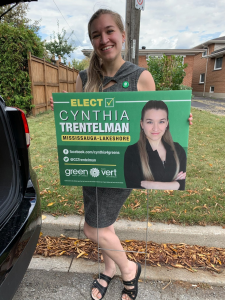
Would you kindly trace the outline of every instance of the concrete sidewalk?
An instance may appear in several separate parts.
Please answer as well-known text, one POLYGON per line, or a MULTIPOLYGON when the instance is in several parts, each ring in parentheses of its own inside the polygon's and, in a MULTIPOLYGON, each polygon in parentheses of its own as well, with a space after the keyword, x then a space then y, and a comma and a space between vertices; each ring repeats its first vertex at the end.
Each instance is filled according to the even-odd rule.
MULTIPOLYGON (((184 243, 190 245, 195 245, 211 247, 225 248, 225 229, 219 226, 180 226, 171 224, 169 225, 161 223, 148 223, 148 229, 146 222, 120 220, 115 223, 115 229, 117 234, 121 240, 132 239, 145 241, 147 232, 147 240, 158 243, 184 243)), ((218 274, 218 273, 201 270, 193 273, 187 270, 183 269, 168 267, 153 267, 147 266, 145 270, 144 266, 143 269, 141 279, 151 280, 172 281, 180 280, 195 284, 201 283, 210 285, 225 286, 225 270, 218 274)), ((97 274, 99 270, 103 270, 103 265, 95 262, 83 259, 75 259, 73 260, 69 257, 57 257, 45 258, 41 256, 34 256, 30 264, 29 269, 78 273, 82 273, 97 274)), ((53 217, 53 216, 45 214, 43 218, 42 229, 42 234, 56 237, 62 234, 67 237, 84 238, 83 230, 84 218, 79 216, 53 217)), ((119 269, 116 275, 120 275, 119 269)))
MULTIPOLYGON (((163 266, 159 267, 146 266, 146 270, 142 265, 142 272, 140 278, 141 280, 152 281, 180 281, 188 282, 194 284, 203 284, 219 286, 225 286, 225 270, 221 273, 217 273, 210 271, 199 270, 193 273, 185 269, 183 269, 168 267, 163 266)), ((50 272, 54 272, 54 271, 67 273, 92 274, 98 274, 99 269, 101 273, 103 270, 103 264, 98 264, 98 262, 94 262, 86 259, 76 259, 72 260, 71 258, 66 256, 60 257, 51 257, 45 258, 41 256, 34 256, 29 266, 29 270, 44 270, 50 272)), ((120 276, 120 272, 118 268, 117 269, 116 275, 120 276)))
MULTIPOLYGON (((66 300, 64 299, 84 300, 91 299, 90 295, 90 291, 95 272, 92 268, 93 273, 84 273, 90 266, 82 263, 81 265, 85 270, 78 271, 77 265, 73 265, 74 269, 70 272, 65 271, 65 265, 68 266, 67 262, 62 261, 62 265, 58 262, 62 259, 56 261, 57 265, 54 264, 55 259, 40 260, 35 268, 26 270, 27 272, 13 300, 38 300, 42 299, 47 300, 66 300), (44 270, 39 267, 46 262, 50 262, 49 266, 44 270)), ((153 279, 144 281, 143 279, 139 281, 138 288, 138 296, 136 300, 215 300, 224 299, 224 294, 225 290, 224 286, 215 285, 218 281, 216 276, 213 284, 199 283, 200 279, 195 281, 197 282, 181 281, 186 279, 188 274, 179 272, 177 275, 178 280, 174 280, 174 271, 172 270, 172 276, 167 281, 165 276, 169 271, 157 267, 152 270, 151 275, 153 279), (154 278, 161 278, 153 271, 159 271, 163 273, 165 280, 154 280, 154 278)), ((111 283, 103 300, 121 300, 121 292, 123 288, 121 277, 116 276, 111 283)), ((200 273, 196 272, 199 277, 201 277, 200 273)), ((144 273, 144 267, 141 272, 144 273)), ((78 259, 77 262, 82 261, 78 259)))

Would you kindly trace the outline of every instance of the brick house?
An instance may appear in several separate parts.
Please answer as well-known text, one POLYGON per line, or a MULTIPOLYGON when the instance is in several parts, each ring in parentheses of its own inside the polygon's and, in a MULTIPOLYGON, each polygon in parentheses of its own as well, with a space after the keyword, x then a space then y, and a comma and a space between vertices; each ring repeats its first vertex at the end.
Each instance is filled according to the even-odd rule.
POLYGON ((183 62, 188 64, 187 68, 183 70, 187 73, 186 74, 183 80, 183 84, 188 86, 191 87, 192 85, 192 80, 194 64, 194 60, 195 56, 200 54, 204 51, 201 49, 145 49, 143 46, 139 51, 139 66, 142 67, 147 68, 147 60, 149 56, 156 56, 160 57, 164 54, 168 56, 174 55, 179 56, 183 56, 184 60, 185 61, 183 62))
MULTIPOLYGON (((184 58, 184 63, 188 64, 187 68, 185 69, 186 75, 183 80, 183 84, 191 87, 192 85, 192 79, 194 63, 194 57, 200 53, 200 56, 204 50, 205 49, 152 49, 147 49, 144 47, 141 48, 143 49, 139 49, 139 66, 147 69, 147 60, 149 56, 156 56, 160 57, 164 54, 168 56, 175 55, 183 56, 184 58)), ((90 57, 90 55, 92 51, 91 49, 83 49, 82 51, 85 56, 90 57)), ((124 50, 121 55, 124 56, 124 50)))
POLYGON ((217 38, 208 41, 191 49, 201 49, 205 51, 198 54, 194 57, 194 64, 192 84, 193 92, 194 96, 204 96, 218 98, 225 98, 225 36, 217 38))

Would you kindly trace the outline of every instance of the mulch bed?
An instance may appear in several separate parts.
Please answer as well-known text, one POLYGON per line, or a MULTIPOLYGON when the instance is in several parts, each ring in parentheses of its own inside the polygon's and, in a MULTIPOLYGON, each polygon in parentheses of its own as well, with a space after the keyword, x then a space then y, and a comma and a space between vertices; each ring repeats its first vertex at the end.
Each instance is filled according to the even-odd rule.
MULTIPOLYGON (((195 246, 184 244, 159 244, 151 242, 148 242, 146 248, 146 243, 142 241, 131 240, 121 241, 124 250, 129 251, 136 251, 134 252, 127 252, 127 255, 130 260, 144 264, 146 258, 146 264, 152 266, 159 266, 157 267, 165 266, 186 269, 194 273, 199 268, 220 273, 225 266, 225 249, 223 248, 195 246)), ((88 259, 96 261, 98 260, 98 252, 97 245, 88 239, 67 238, 63 236, 59 237, 41 236, 38 242, 35 253, 37 255, 41 255, 46 257, 67 255, 65 256, 72 256, 76 258, 88 259)), ((99 260, 103 261, 100 249, 99 254, 99 260)))

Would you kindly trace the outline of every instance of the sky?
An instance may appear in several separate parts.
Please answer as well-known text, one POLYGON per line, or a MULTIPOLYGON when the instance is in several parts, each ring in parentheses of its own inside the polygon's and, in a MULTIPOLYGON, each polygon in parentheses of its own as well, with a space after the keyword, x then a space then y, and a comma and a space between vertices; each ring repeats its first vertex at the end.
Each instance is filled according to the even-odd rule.
MULTIPOLYGON (((148 49, 189 49, 214 38, 225 36, 225 19, 224 15, 225 9, 225 0, 145 0, 145 7, 141 14, 139 48, 144 46, 148 49)), ((27 17, 32 20, 40 20, 40 28, 39 35, 43 40, 50 41, 50 35, 58 31, 57 24, 57 19, 59 22, 59 32, 64 28, 69 36, 73 29, 74 33, 71 37, 77 49, 73 52, 69 61, 74 58, 80 60, 84 58, 81 49, 91 49, 92 47, 88 37, 87 26, 89 20, 93 13, 100 8, 106 8, 118 12, 122 17, 125 23, 126 0, 106 0, 102 1, 88 0, 38 0, 38 2, 33 2, 29 3, 29 10, 27 17)))

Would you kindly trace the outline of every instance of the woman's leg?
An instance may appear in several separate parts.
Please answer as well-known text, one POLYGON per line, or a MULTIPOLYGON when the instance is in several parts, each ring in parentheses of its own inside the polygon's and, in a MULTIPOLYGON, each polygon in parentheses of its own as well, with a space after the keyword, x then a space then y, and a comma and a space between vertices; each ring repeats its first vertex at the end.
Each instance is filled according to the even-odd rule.
MULTIPOLYGON (((104 250, 101 250, 103 257, 105 265, 105 268, 103 272, 102 273, 112 278, 115 275, 116 271, 116 267, 114 261, 106 254, 104 250)), ((95 288, 92 290, 92 294, 100 299, 101 299, 102 295, 99 292, 97 288, 95 288)), ((98 280, 101 285, 105 287, 107 286, 107 282, 105 280, 99 279, 101 280, 98 280)), ((115 233, 113 225, 112 225, 108 227, 113 233, 115 233)), ((87 235, 89 235, 88 232, 87 235)), ((98 243, 95 241, 94 241, 94 242, 98 243)))
MULTIPOLYGON (((111 250, 103 250, 103 255, 105 263, 105 270, 107 274, 104 272, 104 274, 110 276, 110 277, 114 275, 112 269, 115 273, 115 262, 120 269, 123 280, 127 281, 131 280, 135 277, 136 273, 136 264, 128 260, 126 254, 123 250, 122 246, 119 239, 115 233, 113 225, 105 228, 94 228, 90 226, 85 222, 84 227, 84 232, 87 237, 91 240, 97 243, 99 241, 100 248, 109 249, 111 250), (98 229, 98 240, 97 237, 97 231, 98 229), (117 251, 110 251, 115 250, 117 251)), ((96 288, 95 290, 94 288, 93 293, 96 292, 97 297, 101 300, 101 295, 96 288)), ((131 300, 126 294, 122 299, 127 300, 131 300)), ((102 279, 100 283, 104 286, 108 285, 102 279)))
MULTIPOLYGON (((105 265, 105 269, 103 273, 106 275, 110 276, 110 277, 114 276, 115 272, 116 272, 116 268, 115 263, 107 254, 103 249, 102 252, 102 253, 105 265)), ((112 225, 108 227, 112 232, 113 233, 115 234, 114 226, 112 225)))

